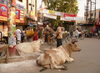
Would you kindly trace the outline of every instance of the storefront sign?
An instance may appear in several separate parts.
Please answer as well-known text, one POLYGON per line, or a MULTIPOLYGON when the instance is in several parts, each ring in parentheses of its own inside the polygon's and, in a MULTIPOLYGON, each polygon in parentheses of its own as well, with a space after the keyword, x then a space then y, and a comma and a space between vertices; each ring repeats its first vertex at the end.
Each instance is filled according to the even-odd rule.
POLYGON ((8 17, 7 16, 7 6, 2 4, 0 4, 0 16, 8 17))
POLYGON ((35 13, 32 11, 29 12, 29 17, 32 18, 34 17, 35 13))
POLYGON ((9 0, 0 0, 0 4, 4 4, 7 5, 9 0))
MULTIPOLYGON (((13 0, 12 4, 13 2, 13 5, 16 5, 17 4, 16 8, 17 7, 15 14, 16 12, 16 14, 15 19, 16 17, 16 22, 20 23, 24 23, 24 6, 21 2, 17 1, 15 4, 15 0, 13 0)), ((5 1, 7 0, 0 0, 0 20, 5 21, 7 21, 8 13, 7 1, 8 1, 10 0, 5 1), (1 5, 1 3, 2 3, 2 4, 1 5)), ((13 12, 10 13, 14 14, 13 12)))
POLYGON ((16 6, 16 0, 12 0, 12 6, 16 6))
POLYGON ((17 8, 15 14, 16 12, 16 19, 20 19, 20 10, 18 9, 17 8))
POLYGON ((22 10, 26 9, 24 8, 24 4, 22 2, 18 1, 16 1, 16 7, 21 10, 22 10))
POLYGON ((57 18, 57 16, 49 14, 44 14, 43 16, 48 18, 55 19, 57 18))
POLYGON ((24 11, 20 10, 20 22, 23 23, 24 21, 24 11))
POLYGON ((7 21, 7 17, 0 16, 0 20, 3 21, 7 21))

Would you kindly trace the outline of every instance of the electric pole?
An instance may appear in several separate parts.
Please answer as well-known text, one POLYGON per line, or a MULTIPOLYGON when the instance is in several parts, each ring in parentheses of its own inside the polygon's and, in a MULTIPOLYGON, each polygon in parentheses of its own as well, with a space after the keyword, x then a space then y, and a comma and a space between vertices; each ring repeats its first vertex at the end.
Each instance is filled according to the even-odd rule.
POLYGON ((86 19, 86 23, 90 24, 94 24, 96 19, 96 0, 87 0, 86 11, 86 15, 85 13, 86 19))

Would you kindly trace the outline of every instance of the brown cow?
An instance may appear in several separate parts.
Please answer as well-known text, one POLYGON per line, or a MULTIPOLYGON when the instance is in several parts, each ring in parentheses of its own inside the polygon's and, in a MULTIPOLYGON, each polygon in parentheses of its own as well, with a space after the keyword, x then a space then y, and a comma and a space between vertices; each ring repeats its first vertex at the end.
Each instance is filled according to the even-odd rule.
POLYGON ((0 57, 4 56, 6 53, 8 46, 7 44, 0 44, 0 57))
POLYGON ((40 52, 40 50, 41 52, 40 47, 43 43, 43 42, 40 38, 39 40, 30 42, 26 42, 22 43, 16 45, 16 48, 19 54, 20 55, 31 54, 35 52, 40 52))
POLYGON ((64 64, 67 60, 67 62, 71 62, 75 60, 72 58, 71 57, 71 53, 76 51, 80 51, 80 47, 79 49, 78 47, 75 43, 75 41, 71 41, 73 42, 60 46, 60 47, 48 50, 45 50, 44 53, 39 56, 36 62, 37 62, 37 64, 46 68, 48 68, 55 69, 53 68, 59 69, 63 68, 62 64, 64 64))

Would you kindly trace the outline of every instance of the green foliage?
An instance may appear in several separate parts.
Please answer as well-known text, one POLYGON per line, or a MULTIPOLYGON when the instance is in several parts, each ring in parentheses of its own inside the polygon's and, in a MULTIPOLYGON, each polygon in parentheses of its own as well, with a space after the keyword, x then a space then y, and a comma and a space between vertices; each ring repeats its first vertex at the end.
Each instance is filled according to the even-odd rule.
MULTIPOLYGON (((72 14, 77 14, 78 12, 78 5, 77 0, 44 0, 45 4, 46 4, 47 8, 48 9, 61 12, 72 14)), ((53 20, 52 22, 56 25, 61 22, 59 17, 57 17, 57 20, 53 20)))
POLYGON ((78 10, 78 6, 77 3, 78 5, 77 0, 45 0, 45 3, 47 7, 47 9, 58 11, 72 14, 77 14, 78 10))

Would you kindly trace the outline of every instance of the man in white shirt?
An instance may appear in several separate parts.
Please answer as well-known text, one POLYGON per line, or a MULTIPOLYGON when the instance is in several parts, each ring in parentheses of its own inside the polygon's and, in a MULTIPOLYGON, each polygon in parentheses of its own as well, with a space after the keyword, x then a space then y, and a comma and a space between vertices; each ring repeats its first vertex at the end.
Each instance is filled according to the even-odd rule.
POLYGON ((17 43, 20 43, 21 41, 21 30, 19 29, 17 29, 16 32, 17 43))

